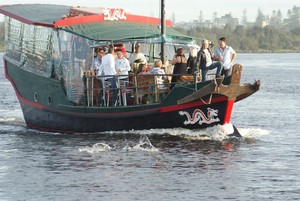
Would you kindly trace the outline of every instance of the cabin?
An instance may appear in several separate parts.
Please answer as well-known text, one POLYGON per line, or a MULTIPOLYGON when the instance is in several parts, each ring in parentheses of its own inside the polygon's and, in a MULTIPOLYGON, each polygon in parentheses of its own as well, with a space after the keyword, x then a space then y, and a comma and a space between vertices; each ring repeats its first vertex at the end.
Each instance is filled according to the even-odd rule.
MULTIPOLYGON (((99 94, 104 100, 103 107, 110 106, 112 90, 118 90, 118 106, 124 106, 160 103, 170 90, 169 86, 172 74, 172 66, 165 62, 164 69, 166 78, 164 82, 166 87, 162 90, 157 81, 157 75, 137 76, 136 72, 139 62, 135 63, 130 70, 126 83, 121 83, 117 75, 117 89, 112 89, 105 81, 105 77, 99 78, 93 68, 93 62, 100 47, 106 49, 110 46, 114 46, 116 50, 122 50, 128 59, 134 50, 135 43, 141 44, 141 52, 145 54, 147 61, 147 69, 152 68, 155 60, 160 58, 161 42, 165 44, 165 61, 171 60, 177 47, 184 47, 187 53, 190 48, 199 48, 192 39, 172 29, 171 21, 166 21, 167 33, 162 39, 160 33, 160 19, 149 17, 133 15, 122 9, 88 8, 84 7, 73 7, 57 5, 50 5, 32 4, 34 5, 10 6, 4 6, 0 7, 1 12, 8 15, 5 18, 5 40, 6 50, 5 59, 12 63, 29 72, 50 79, 57 80, 63 84, 66 98, 75 105, 93 107, 99 107, 99 94), (44 15, 35 15, 41 13, 44 15)), ((189 81, 195 81, 193 75, 189 81)), ((36 92, 35 99, 40 95, 36 92)))

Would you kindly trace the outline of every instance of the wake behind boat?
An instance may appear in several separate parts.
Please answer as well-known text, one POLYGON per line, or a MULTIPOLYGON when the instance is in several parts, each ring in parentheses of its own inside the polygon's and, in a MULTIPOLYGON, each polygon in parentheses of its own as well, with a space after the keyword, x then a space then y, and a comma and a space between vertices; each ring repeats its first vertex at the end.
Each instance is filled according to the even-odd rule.
POLYGON ((19 99, 26 123, 29 128, 54 132, 75 133, 88 133, 92 132, 130 130, 157 128, 174 128, 179 127, 191 129, 205 128, 211 126, 230 123, 231 114, 234 103, 248 97, 259 89, 260 84, 258 80, 253 84, 240 84, 242 69, 240 64, 234 65, 232 75, 228 77, 222 77, 202 82, 197 75, 172 75, 172 66, 165 64, 164 68, 167 74, 140 75, 135 73, 136 68, 140 63, 136 62, 124 81, 123 76, 114 75, 117 81, 116 87, 112 87, 106 78, 113 76, 97 76, 93 68, 94 56, 100 48, 112 46, 126 54, 131 54, 136 43, 140 44, 146 53, 148 66, 152 67, 154 60, 158 58, 160 52, 164 58, 164 50, 171 56, 178 47, 183 47, 187 49, 197 47, 192 38, 184 35, 173 29, 170 21, 161 22, 158 18, 139 16, 127 13, 122 9, 116 9, 73 7, 56 5, 31 4, 33 5, 9 5, 0 7, 0 13, 5 15, 6 30, 5 39, 6 51, 4 57, 5 75, 12 84, 19 99), (188 78, 174 83, 170 83, 172 76, 188 78), (116 102, 112 102, 115 90, 117 93, 116 102), (160 31, 166 24, 165 35, 160 31), (162 76, 166 77, 163 82, 159 81, 162 76))

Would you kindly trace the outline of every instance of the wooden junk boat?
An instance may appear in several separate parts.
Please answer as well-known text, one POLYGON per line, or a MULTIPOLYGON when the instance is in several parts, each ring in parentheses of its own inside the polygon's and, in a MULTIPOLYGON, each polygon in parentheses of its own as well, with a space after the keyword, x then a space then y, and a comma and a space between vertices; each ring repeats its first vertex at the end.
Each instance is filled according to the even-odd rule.
POLYGON ((143 51, 147 56, 149 66, 160 53, 168 52, 172 57, 177 47, 191 48, 196 46, 192 38, 184 35, 173 29, 170 21, 163 21, 157 18, 134 15, 126 12, 122 9, 114 9, 75 7, 56 5, 28 4, 26 5, 6 5, 0 6, 0 13, 5 15, 5 39, 6 51, 4 55, 4 65, 6 77, 13 86, 21 106, 27 127, 45 131, 71 133, 88 133, 93 132, 148 129, 153 128, 174 128, 179 127, 191 129, 198 129, 216 125, 230 123, 231 114, 234 103, 248 97, 259 89, 260 84, 258 80, 253 84, 240 84, 242 65, 234 64, 232 76, 210 80, 203 82, 199 81, 196 76, 176 84, 174 88, 166 87, 162 92, 157 84, 155 75, 138 76, 130 72, 127 85, 118 84, 118 105, 113 107, 109 103, 111 94, 109 87, 99 88, 98 81, 92 69, 95 49, 100 46, 105 46, 122 44, 126 48, 127 56, 133 51, 133 44, 140 43, 143 51), (103 93, 106 104, 100 107, 97 101, 99 93, 103 93), (165 23, 166 27, 159 26, 165 23))

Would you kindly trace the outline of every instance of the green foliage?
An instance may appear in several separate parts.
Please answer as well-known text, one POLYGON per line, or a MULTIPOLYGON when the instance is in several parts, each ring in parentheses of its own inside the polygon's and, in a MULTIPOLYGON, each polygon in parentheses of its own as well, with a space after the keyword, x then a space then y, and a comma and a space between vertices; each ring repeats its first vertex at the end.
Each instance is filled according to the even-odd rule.
POLYGON ((201 40, 205 38, 213 41, 217 46, 218 38, 224 36, 227 38, 228 44, 233 47, 236 51, 241 52, 300 52, 300 27, 295 28, 290 31, 287 29, 280 28, 276 28, 271 26, 267 26, 263 27, 257 26, 250 27, 238 26, 234 29, 227 25, 223 28, 218 28, 214 27, 210 29, 201 27, 196 27, 186 30, 179 28, 178 30, 186 34, 199 39, 196 44, 201 44, 201 40))

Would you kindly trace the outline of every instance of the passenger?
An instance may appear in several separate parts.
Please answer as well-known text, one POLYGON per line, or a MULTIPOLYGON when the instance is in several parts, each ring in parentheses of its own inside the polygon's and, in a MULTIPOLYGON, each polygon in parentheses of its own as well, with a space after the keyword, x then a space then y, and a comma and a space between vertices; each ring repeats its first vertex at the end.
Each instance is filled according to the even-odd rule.
POLYGON ((104 52, 105 52, 103 48, 98 48, 96 55, 98 55, 94 58, 93 69, 95 73, 98 77, 99 89, 98 102, 98 106, 101 106, 103 104, 102 101, 102 94, 103 92, 102 87, 103 89, 102 84, 102 78, 98 76, 102 76, 99 73, 100 67, 102 62, 102 58, 104 54, 104 52))
POLYGON ((140 75, 147 74, 147 67, 145 63, 140 63, 138 69, 137 74, 140 75))
POLYGON ((187 74, 187 60, 184 54, 184 49, 182 48, 178 48, 176 52, 176 54, 173 59, 172 58, 171 64, 174 65, 173 74, 177 74, 178 75, 173 75, 171 81, 171 90, 174 87, 177 82, 177 81, 180 77, 179 73, 180 74, 183 74, 181 75, 187 74))
POLYGON ((216 75, 216 77, 220 77, 222 65, 219 61, 213 62, 213 59, 210 48, 209 47, 209 42, 208 40, 204 40, 203 39, 201 48, 197 55, 197 61, 199 61, 199 69, 201 69, 202 82, 203 81, 207 80, 206 79, 207 72, 210 70, 217 68, 216 75))
POLYGON ((147 66, 147 61, 143 53, 141 53, 141 47, 139 43, 136 43, 135 46, 135 52, 131 53, 130 57, 129 58, 130 65, 134 73, 135 71, 136 73, 137 68, 136 70, 137 66, 134 64, 137 63, 145 63, 147 66))
POLYGON ((226 39, 225 37, 221 37, 219 40, 219 48, 216 49, 214 53, 213 59, 221 62, 223 68, 222 73, 222 75, 229 76, 231 75, 232 67, 233 62, 236 57, 236 53, 234 49, 231 47, 226 45, 226 39))
POLYGON ((102 62, 102 58, 104 54, 104 49, 100 48, 99 47, 97 54, 98 55, 94 58, 93 69, 95 72, 99 70, 100 68, 100 66, 102 62))
POLYGON ((187 73, 190 74, 196 74, 194 73, 198 71, 196 62, 197 60, 197 50, 196 48, 192 48, 190 51, 188 60, 187 61, 187 73))
MULTIPOLYGON (((98 71, 98 76, 106 76, 101 78, 110 83, 110 87, 112 91, 112 106, 116 106, 117 102, 117 90, 116 79, 115 74, 116 76, 115 60, 114 55, 114 47, 112 46, 111 45, 108 49, 108 53, 104 56, 102 58, 102 62, 98 71)), ((102 103, 101 101, 100 105, 102 103)))
POLYGON ((122 51, 120 50, 118 51, 117 52, 117 57, 115 61, 115 65, 116 71, 119 76, 119 79, 122 80, 127 81, 128 79, 128 73, 130 70, 130 66, 129 62, 124 56, 122 51))
MULTIPOLYGON (((165 71, 161 68, 162 66, 162 61, 159 59, 155 61, 154 64, 153 68, 147 73, 149 74, 165 74, 165 71)), ((159 88, 166 88, 166 86, 164 84, 165 79, 166 81, 166 76, 156 76, 157 82, 159 88)))

